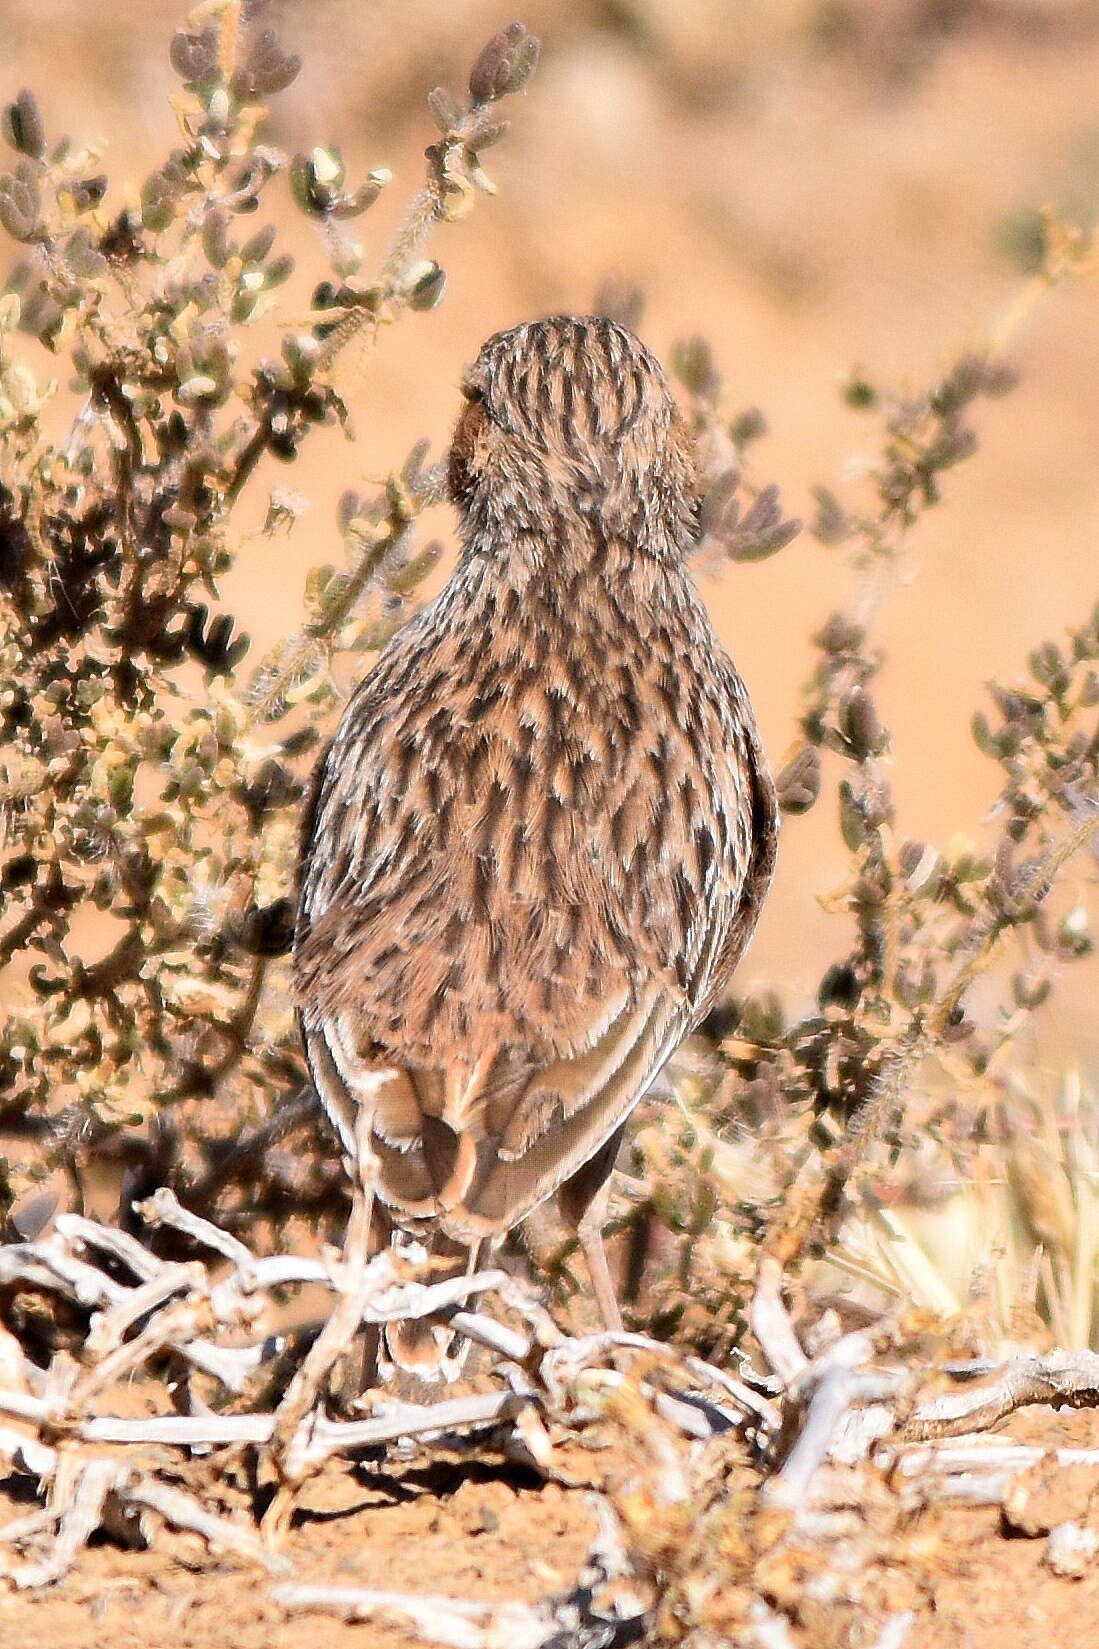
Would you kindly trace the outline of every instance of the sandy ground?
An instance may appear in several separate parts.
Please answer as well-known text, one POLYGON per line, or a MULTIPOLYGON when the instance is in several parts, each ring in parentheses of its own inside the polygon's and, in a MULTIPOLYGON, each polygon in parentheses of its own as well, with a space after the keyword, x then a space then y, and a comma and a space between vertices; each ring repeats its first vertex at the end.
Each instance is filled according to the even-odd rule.
MULTIPOLYGON (((535 1601, 569 1592, 585 1559, 594 1529, 587 1487, 623 1469, 623 1461, 573 1450, 563 1462, 576 1487, 537 1483, 521 1471, 438 1467, 400 1479, 371 1477, 370 1468, 333 1467, 310 1485, 285 1548, 300 1582, 495 1601, 535 1601)), ((170 1641, 181 1649, 362 1649, 403 1649, 417 1640, 384 1619, 350 1624, 316 1612, 288 1614, 269 1595, 277 1581, 228 1561, 211 1561, 195 1540, 165 1536, 151 1551, 134 1553, 104 1542, 88 1550, 64 1585, 34 1596, 0 1595, 0 1641, 46 1649, 143 1649, 170 1641)), ((905 1649, 1067 1649, 1092 1642, 1099 1631, 1099 1566, 1077 1579, 1056 1576, 1045 1561, 1048 1527, 1073 1518, 1099 1530, 1099 1467, 1076 1469, 1086 1481, 1056 1475, 1040 1507, 1041 1532, 1028 1537, 1006 1527, 999 1510, 948 1505, 915 1515, 893 1536, 897 1567, 891 1580, 895 1604, 916 1611, 905 1649)), ((1036 1409, 1014 1417, 1001 1436, 1053 1448, 1099 1446, 1099 1415, 1036 1409)), ((826 1649, 855 1640, 833 1636, 839 1621, 826 1610, 791 1637, 800 1649, 826 1649)), ((9 1485, 0 1486, 0 1522, 22 1513, 9 1485)))

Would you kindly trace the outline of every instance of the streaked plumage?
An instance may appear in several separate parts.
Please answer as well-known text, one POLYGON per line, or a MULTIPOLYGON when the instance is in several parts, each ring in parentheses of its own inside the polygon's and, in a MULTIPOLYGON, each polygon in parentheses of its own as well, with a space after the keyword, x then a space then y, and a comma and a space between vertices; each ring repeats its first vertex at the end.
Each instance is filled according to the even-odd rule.
MULTIPOLYGON (((744 686, 716 637, 685 564, 695 536, 696 490, 690 444, 658 363, 631 333, 606 320, 555 317, 492 337, 468 377, 450 462, 450 490, 461 516, 463 556, 446 589, 393 640, 353 695, 319 769, 304 837, 295 980, 308 1059, 321 1097, 354 1160, 354 1116, 370 1109, 375 1159, 363 1165, 386 1221, 456 1255, 506 1231, 554 1191, 577 1221, 610 1171, 620 1129, 671 1053, 722 991, 750 937, 774 866, 775 801, 744 686)), ((445 1337, 410 1331, 402 1360, 432 1360, 445 1337)))

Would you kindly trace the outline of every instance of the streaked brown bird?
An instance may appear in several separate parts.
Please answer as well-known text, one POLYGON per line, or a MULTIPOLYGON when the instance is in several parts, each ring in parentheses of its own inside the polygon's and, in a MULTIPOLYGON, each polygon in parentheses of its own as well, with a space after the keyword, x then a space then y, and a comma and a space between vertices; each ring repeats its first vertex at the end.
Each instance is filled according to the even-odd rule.
MULTIPOLYGON (((581 1238, 604 1321, 620 1324, 600 1231, 604 1189, 629 1115, 680 1042, 721 994, 752 933, 772 874, 778 823, 773 789, 743 682, 718 641, 686 565, 699 531, 693 447, 658 362, 630 332, 606 319, 552 317, 493 336, 468 375, 449 462, 449 492, 461 515, 462 559, 443 592, 394 638, 351 698, 317 773, 303 846, 295 983, 309 1064, 317 1089, 374 1204, 375 1233, 416 1234, 461 1270, 551 1194, 581 1238)), ((411 1322, 388 1334, 390 1356, 403 1368, 444 1367, 448 1332, 411 1322)))

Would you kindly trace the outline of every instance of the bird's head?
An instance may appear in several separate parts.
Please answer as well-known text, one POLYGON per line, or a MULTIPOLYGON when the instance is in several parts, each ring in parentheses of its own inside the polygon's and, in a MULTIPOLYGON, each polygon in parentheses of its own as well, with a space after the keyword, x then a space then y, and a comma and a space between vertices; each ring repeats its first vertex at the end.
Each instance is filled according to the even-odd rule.
POLYGON ((694 536, 697 489, 692 443, 658 361, 631 332, 604 318, 551 317, 496 334, 485 343, 462 388, 467 402, 457 424, 449 461, 449 492, 462 513, 467 542, 483 543, 485 533, 560 542, 580 542, 593 533, 654 554, 680 555, 694 536))

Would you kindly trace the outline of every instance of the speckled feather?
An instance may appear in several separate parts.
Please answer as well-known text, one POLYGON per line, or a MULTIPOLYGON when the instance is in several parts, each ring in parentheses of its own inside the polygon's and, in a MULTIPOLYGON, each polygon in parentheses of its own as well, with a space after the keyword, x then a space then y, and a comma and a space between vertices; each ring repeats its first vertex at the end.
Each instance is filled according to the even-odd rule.
POLYGON ((553 318, 497 335, 486 344, 468 380, 450 462, 451 492, 462 516, 463 556, 445 591, 393 640, 354 694, 319 769, 304 835, 296 984, 308 1056, 319 1092, 351 1151, 358 1109, 372 1111, 375 1191, 393 1223, 467 1243, 504 1231, 578 1172, 614 1134, 679 1042, 723 990, 751 934, 773 869, 777 809, 745 689, 713 630, 685 563, 695 536, 696 493, 690 444, 658 363, 630 333, 608 321, 553 318))

